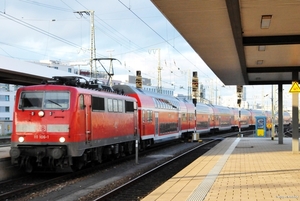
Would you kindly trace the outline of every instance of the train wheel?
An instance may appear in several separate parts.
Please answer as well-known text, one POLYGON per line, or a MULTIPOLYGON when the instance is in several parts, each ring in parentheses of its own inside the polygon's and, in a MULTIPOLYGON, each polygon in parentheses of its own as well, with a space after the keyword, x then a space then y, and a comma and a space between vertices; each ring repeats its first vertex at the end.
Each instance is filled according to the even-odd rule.
POLYGON ((30 158, 28 157, 25 161, 25 171, 28 173, 32 173, 33 171, 33 165, 30 158))
POLYGON ((98 147, 97 150, 97 154, 99 164, 100 163, 102 163, 103 158, 102 160, 103 150, 102 152, 103 148, 102 150, 103 147, 98 147))
POLYGON ((130 155, 133 153, 134 147, 134 143, 132 142, 128 142, 127 145, 127 154, 130 155))
POLYGON ((74 172, 82 169, 84 165, 84 163, 81 159, 81 157, 77 157, 79 158, 73 158, 73 165, 71 165, 71 168, 74 172))

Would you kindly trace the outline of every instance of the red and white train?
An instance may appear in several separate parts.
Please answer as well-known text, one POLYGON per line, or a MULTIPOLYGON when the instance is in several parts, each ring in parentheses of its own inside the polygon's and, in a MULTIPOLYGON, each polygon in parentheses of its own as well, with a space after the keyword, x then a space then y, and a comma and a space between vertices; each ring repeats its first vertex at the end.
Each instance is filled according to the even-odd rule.
POLYGON ((105 159, 135 152, 135 140, 139 139, 139 149, 143 149, 154 144, 175 139, 190 138, 193 133, 214 133, 211 131, 221 131, 241 128, 245 129, 254 125, 254 115, 265 115, 257 111, 241 109, 240 122, 238 119, 239 109, 220 106, 207 105, 198 103, 196 108, 192 102, 143 90, 135 87, 124 85, 117 85, 112 88, 114 92, 96 89, 98 85, 86 81, 82 82, 80 77, 55 77, 44 84, 22 87, 17 90, 14 112, 10 156, 13 164, 23 167, 29 172, 38 167, 53 170, 57 168, 71 167, 78 170, 90 162, 100 162, 105 159))

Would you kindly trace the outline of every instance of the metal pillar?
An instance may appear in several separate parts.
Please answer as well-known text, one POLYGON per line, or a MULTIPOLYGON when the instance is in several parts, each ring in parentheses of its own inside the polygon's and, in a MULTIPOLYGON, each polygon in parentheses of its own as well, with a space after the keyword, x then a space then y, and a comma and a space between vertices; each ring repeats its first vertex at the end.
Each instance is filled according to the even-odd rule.
MULTIPOLYGON (((298 108, 299 102, 298 104, 299 98, 298 93, 292 93, 292 130, 293 128, 292 135, 292 152, 295 153, 299 153, 299 131, 298 124, 299 120, 298 108)), ((292 74, 293 82, 298 82, 298 72, 296 71, 295 70, 292 74)))
POLYGON ((162 85, 161 70, 162 70, 160 60, 160 49, 158 49, 158 85, 157 92, 161 94, 162 94, 162 85))
POLYGON ((284 132, 283 123, 283 96, 282 91, 283 87, 282 84, 279 84, 278 87, 278 123, 277 127, 278 129, 277 133, 278 137, 278 144, 283 144, 283 136, 284 132))
POLYGON ((274 88, 272 84, 271 102, 272 108, 271 113, 272 111, 272 116, 271 120, 272 118, 272 123, 271 136, 271 140, 274 140, 275 132, 274 133, 275 129, 274 122, 275 124, 274 117, 274 88))
POLYGON ((94 19, 94 11, 92 10, 87 10, 85 11, 76 11, 73 13, 78 13, 82 18, 83 14, 85 14, 90 16, 90 27, 91 25, 90 32, 90 41, 91 45, 90 54, 90 78, 92 78, 93 71, 95 76, 96 74, 96 61, 94 59, 96 56, 95 40, 95 36, 94 19))

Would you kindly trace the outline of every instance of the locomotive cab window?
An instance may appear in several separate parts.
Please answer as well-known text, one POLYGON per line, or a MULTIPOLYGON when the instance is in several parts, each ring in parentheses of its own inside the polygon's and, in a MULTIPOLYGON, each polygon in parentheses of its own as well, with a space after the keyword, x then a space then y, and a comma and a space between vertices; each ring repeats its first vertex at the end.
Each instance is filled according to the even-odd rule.
POLYGON ((58 91, 54 92, 44 92, 40 91, 42 92, 22 92, 20 98, 18 108, 21 109, 68 109, 69 107, 69 101, 70 97, 69 92, 62 92, 58 91))
POLYGON ((45 92, 44 104, 44 108, 47 109, 68 109, 69 107, 69 103, 70 97, 69 92, 45 92))
POLYGON ((19 104, 18 108, 21 109, 40 109, 42 108, 43 92, 22 92, 20 97, 19 104))

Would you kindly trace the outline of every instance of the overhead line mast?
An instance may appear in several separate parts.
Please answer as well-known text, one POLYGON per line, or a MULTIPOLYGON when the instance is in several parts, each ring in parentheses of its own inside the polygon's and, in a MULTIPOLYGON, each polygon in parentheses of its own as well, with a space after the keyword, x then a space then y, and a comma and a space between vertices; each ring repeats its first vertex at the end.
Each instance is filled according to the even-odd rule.
POLYGON ((94 11, 92 10, 88 10, 86 11, 76 11, 73 13, 77 13, 81 16, 83 16, 83 14, 90 16, 90 26, 91 24, 90 32, 90 63, 90 76, 92 79, 92 73, 94 72, 96 75, 96 61, 94 59, 96 56, 95 40, 95 36, 94 19, 94 11))
POLYGON ((160 54, 160 49, 158 49, 158 87, 157 92, 161 94, 162 94, 162 82, 161 73, 162 67, 161 69, 160 54))

